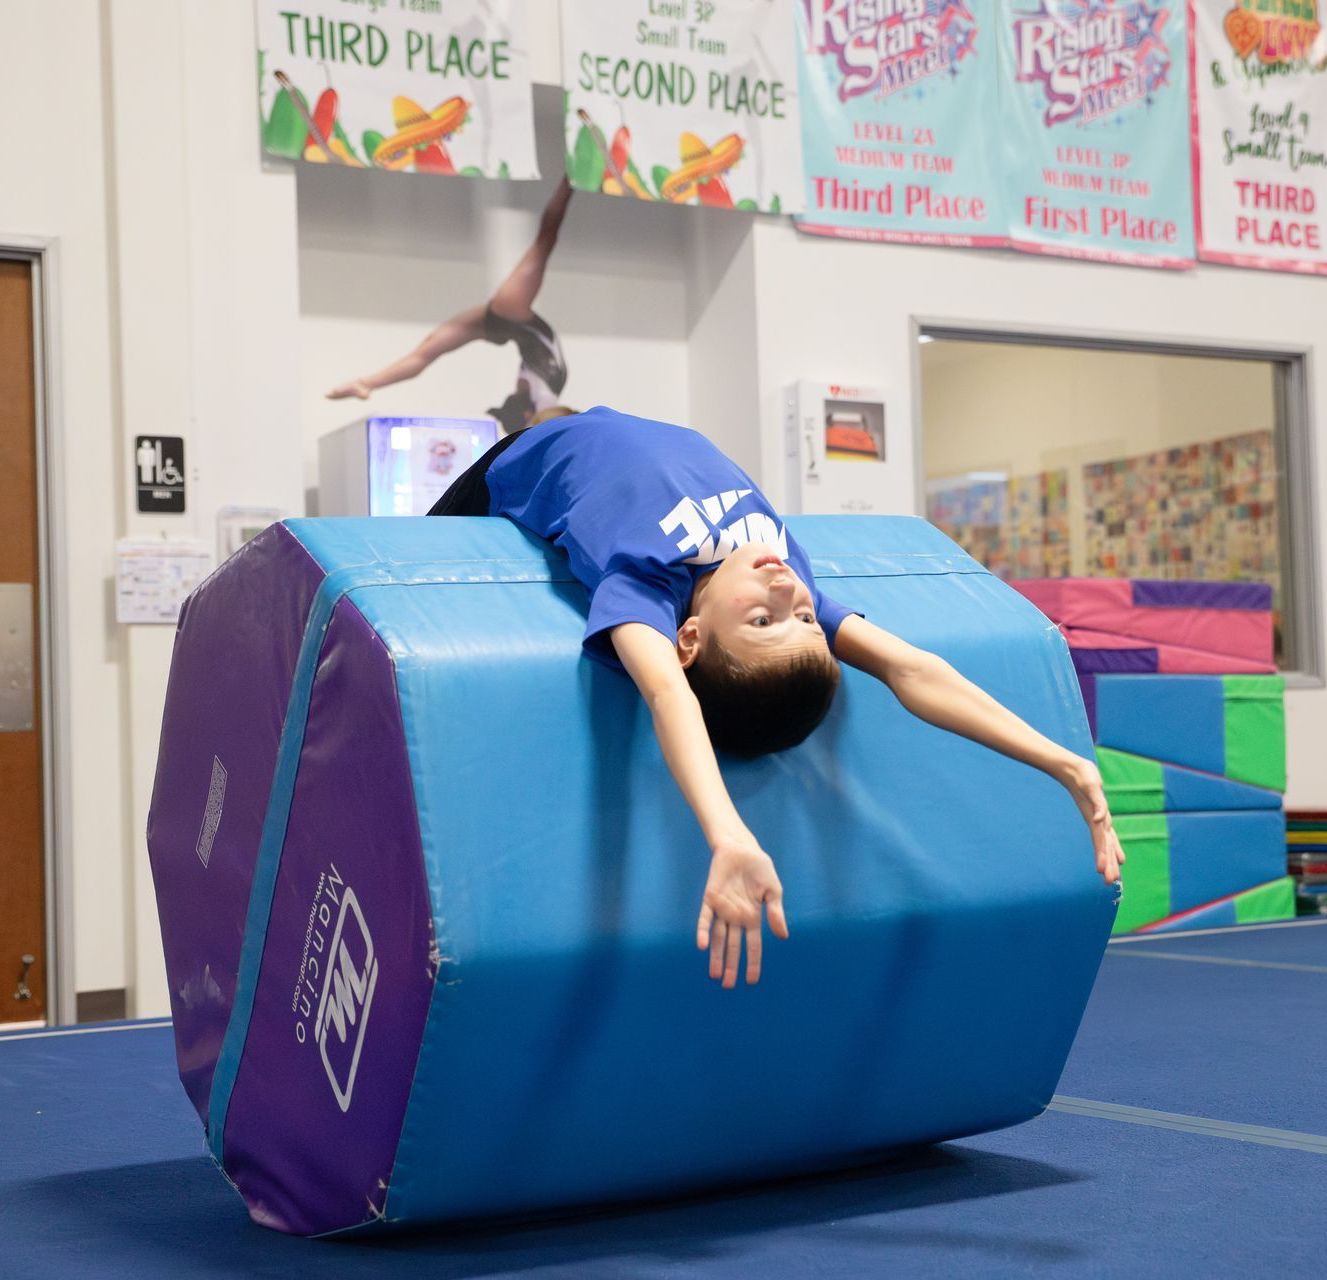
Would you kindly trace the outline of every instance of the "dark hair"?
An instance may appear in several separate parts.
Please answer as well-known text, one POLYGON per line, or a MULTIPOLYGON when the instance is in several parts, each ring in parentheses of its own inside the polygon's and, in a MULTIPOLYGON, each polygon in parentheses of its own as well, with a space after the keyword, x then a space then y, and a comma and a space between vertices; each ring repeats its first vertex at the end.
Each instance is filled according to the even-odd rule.
POLYGON ((781 750, 800 744, 825 717, 833 701, 840 677, 839 665, 828 652, 801 651, 787 658, 775 657, 758 665, 745 665, 713 638, 709 639, 685 673, 699 703, 713 747, 746 759, 781 750))

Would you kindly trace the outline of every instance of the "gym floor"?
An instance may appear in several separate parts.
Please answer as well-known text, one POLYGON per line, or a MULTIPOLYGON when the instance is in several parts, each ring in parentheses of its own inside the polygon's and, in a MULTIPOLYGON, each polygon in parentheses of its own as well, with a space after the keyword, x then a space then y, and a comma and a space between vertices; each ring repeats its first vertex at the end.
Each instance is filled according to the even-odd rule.
POLYGON ((250 1223, 239 1200, 203 1153, 200 1127, 177 1080, 168 1022, 127 1023, 0 1036, 0 1272, 18 1277, 305 1275, 471 1277, 657 1277, 1074 1276, 1322 1276, 1326 1267, 1321 1220, 1327 1194, 1327 919, 1119 940, 1111 944, 1057 1097, 1043 1117, 1012 1129, 906 1154, 848 1173, 737 1189, 719 1197, 619 1208, 555 1222, 321 1242, 282 1237, 250 1223))

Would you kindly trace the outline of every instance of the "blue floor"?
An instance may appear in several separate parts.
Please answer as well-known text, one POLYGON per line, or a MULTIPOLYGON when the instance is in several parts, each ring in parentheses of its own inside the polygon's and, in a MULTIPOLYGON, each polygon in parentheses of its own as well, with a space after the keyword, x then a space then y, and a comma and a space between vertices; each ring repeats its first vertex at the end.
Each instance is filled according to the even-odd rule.
POLYGON ((609 1212, 542 1225, 333 1244, 289 1239, 250 1225, 240 1202, 203 1155, 199 1127, 175 1076, 169 1028, 142 1025, 75 1035, 17 1035, 0 1041, 0 1276, 281 1276, 581 1277, 1146 1276, 1323 1275, 1318 1219, 1327 1200, 1327 1018, 1327 924, 1316 925, 1120 943, 1111 946, 1054 1109, 1024 1126, 916 1153, 867 1170, 739 1191, 723 1197, 609 1212), (1206 1133, 1178 1132, 1156 1111, 1215 1122, 1206 1133), (1110 1118, 1075 1113, 1080 1100, 1117 1105, 1110 1118))

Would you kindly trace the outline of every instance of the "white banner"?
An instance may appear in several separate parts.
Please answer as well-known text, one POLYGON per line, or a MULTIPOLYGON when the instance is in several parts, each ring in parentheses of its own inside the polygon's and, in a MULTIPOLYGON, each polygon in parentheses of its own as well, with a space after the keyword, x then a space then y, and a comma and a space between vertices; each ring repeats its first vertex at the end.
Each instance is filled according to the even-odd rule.
POLYGON ((1327 44, 1315 0, 1238 0, 1228 9, 1225 0, 1190 0, 1193 49, 1193 149, 1199 258, 1238 266, 1327 274, 1327 44))
POLYGON ((561 0, 568 176, 577 188, 649 200, 789 213, 803 208, 803 180, 793 12, 788 0, 561 0))
POLYGON ((270 153, 315 162, 419 172, 526 179, 537 178, 525 0, 406 0, 257 0, 260 94, 264 147, 270 153))

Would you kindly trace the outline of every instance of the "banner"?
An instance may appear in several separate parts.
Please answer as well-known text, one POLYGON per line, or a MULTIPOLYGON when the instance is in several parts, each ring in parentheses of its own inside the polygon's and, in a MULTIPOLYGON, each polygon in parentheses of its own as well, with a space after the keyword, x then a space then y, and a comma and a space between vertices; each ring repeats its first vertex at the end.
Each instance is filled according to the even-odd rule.
POLYGON ((802 208, 801 144, 792 17, 783 0, 561 0, 567 174, 576 188, 649 200, 786 213, 802 208))
POLYGON ((1001 46, 1003 103, 998 129, 1005 167, 1012 243, 1019 249, 1126 264, 1175 268, 1191 267, 1194 259, 1193 195, 1187 151, 1188 67, 1185 13, 1179 0, 1002 0, 1001 46))
POLYGON ((1205 260, 1240 266, 1327 274, 1327 44, 1317 0, 1240 0, 1226 11, 1223 0, 1189 0, 1194 25, 1193 110, 1193 170, 1198 203, 1198 255, 1205 260))
POLYGON ((797 223, 803 232, 848 238, 968 246, 1000 246, 1008 243, 995 137, 999 128, 995 0, 903 0, 882 4, 863 4, 845 0, 794 0, 798 25, 807 211, 797 223))
POLYGON ((525 44, 526 0, 391 0, 257 0, 260 106, 266 152, 312 162, 419 172, 507 178, 537 178, 530 71, 525 44))

